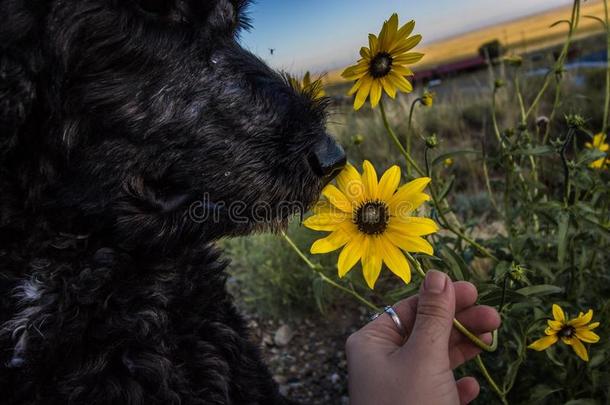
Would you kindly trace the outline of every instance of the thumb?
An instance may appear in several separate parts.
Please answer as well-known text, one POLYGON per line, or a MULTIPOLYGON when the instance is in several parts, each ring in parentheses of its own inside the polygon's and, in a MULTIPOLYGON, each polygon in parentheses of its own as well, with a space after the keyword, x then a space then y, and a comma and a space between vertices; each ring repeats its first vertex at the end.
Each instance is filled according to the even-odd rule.
POLYGON ((444 273, 432 270, 427 273, 419 294, 416 317, 413 329, 405 348, 410 352, 425 357, 428 361, 432 361, 439 365, 446 365, 449 369, 449 340, 452 328, 452 321, 455 314, 455 294, 453 284, 444 273))

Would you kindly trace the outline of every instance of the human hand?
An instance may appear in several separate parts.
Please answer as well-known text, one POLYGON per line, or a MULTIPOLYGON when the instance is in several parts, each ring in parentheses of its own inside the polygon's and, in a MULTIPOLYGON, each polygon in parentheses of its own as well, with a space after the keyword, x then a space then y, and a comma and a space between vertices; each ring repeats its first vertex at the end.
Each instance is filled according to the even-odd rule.
POLYGON ((437 271, 428 271, 418 295, 399 302, 393 307, 407 332, 406 337, 402 336, 390 316, 385 313, 349 337, 346 346, 348 364, 350 405, 440 405, 467 404, 479 395, 479 383, 472 377, 465 377, 455 382, 453 369, 476 356, 481 350, 451 325, 454 317, 485 342, 491 342, 491 332, 500 326, 500 318, 496 310, 486 306, 474 305, 477 298, 477 289, 469 282, 451 282, 445 274, 437 271))

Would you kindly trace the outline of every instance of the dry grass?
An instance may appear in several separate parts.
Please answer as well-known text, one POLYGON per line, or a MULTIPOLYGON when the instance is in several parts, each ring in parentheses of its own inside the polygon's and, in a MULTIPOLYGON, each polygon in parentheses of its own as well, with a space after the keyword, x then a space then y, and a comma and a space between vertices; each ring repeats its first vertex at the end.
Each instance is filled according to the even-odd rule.
MULTIPOLYGON (((421 47, 419 51, 424 52, 426 55, 422 62, 416 67, 415 71, 432 67, 449 62, 475 56, 482 44, 497 39, 509 48, 509 53, 521 53, 533 51, 562 43, 565 39, 567 31, 567 24, 560 24, 554 27, 549 27, 557 21, 568 19, 571 11, 571 6, 554 9, 548 12, 533 15, 505 23, 469 32, 421 47)), ((601 23, 592 19, 582 18, 577 37, 584 37, 602 31, 601 23)), ((596 16, 603 19, 604 13, 604 6, 601 0, 582 3, 582 15, 596 16)), ((327 83, 336 83, 342 81, 340 75, 341 71, 332 71, 326 77, 327 83)))

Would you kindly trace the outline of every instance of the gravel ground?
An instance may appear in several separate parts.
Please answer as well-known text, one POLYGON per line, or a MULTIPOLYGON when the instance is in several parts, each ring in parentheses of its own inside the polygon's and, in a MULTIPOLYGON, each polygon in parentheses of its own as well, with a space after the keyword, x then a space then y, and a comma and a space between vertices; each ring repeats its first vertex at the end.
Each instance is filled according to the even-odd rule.
POLYGON ((312 405, 346 405, 350 402, 347 393, 347 368, 344 349, 344 345, 348 336, 366 322, 366 314, 353 310, 348 312, 326 314, 323 318, 305 319, 297 323, 284 323, 262 319, 254 315, 247 316, 255 343, 260 344, 265 360, 269 366, 283 394, 293 400, 312 405))

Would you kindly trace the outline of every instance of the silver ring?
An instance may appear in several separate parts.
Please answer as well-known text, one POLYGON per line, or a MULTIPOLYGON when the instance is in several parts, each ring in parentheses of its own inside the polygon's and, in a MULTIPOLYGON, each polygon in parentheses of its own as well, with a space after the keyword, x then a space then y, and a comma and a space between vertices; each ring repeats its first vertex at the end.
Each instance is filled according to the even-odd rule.
POLYGON ((385 306, 384 310, 391 318, 395 324, 398 330, 402 337, 406 336, 406 331, 400 319, 394 309, 390 306, 385 306))

